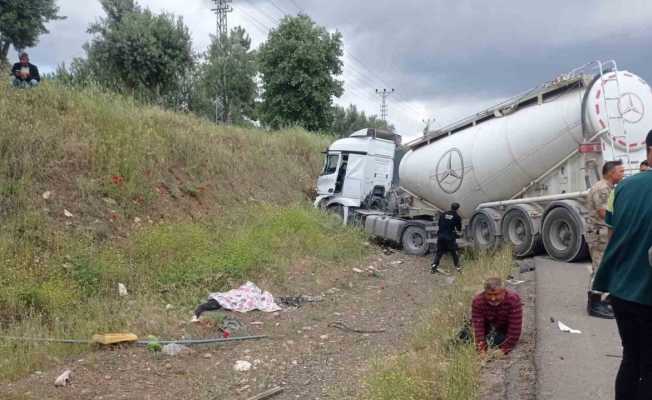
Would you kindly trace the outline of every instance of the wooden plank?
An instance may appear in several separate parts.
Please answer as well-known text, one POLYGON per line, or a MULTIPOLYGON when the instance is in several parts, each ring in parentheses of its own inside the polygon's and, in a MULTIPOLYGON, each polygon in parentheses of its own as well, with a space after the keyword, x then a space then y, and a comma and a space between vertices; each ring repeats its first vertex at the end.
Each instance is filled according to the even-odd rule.
POLYGON ((103 345, 108 345, 122 343, 130 343, 138 341, 137 335, 130 333, 111 333, 107 334, 97 334, 92 337, 92 342, 103 345))

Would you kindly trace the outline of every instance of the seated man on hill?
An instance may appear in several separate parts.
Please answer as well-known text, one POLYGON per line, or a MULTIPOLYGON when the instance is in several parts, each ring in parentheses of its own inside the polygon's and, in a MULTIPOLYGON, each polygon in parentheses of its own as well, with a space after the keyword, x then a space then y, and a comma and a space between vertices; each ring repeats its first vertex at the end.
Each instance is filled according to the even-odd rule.
POLYGON ((29 62, 29 55, 25 52, 21 52, 19 58, 19 62, 14 64, 11 72, 13 87, 30 87, 38 85, 40 81, 40 75, 37 67, 29 62))
POLYGON ((485 283, 484 291, 476 295, 472 303, 472 317, 471 321, 477 350, 482 353, 486 352, 489 347, 498 347, 503 354, 507 354, 513 350, 520 338, 522 327, 522 305, 520 296, 515 291, 505 288, 500 278, 489 278, 485 283))

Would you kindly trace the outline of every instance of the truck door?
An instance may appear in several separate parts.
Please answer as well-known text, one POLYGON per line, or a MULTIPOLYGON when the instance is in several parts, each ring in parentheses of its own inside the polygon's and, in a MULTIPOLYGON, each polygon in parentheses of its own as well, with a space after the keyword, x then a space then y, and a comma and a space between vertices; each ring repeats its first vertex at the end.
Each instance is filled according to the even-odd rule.
POLYGON ((387 191, 391 186, 393 175, 393 162, 391 159, 377 158, 375 161, 375 166, 373 184, 374 187, 379 186, 383 186, 387 191))
POLYGON ((341 153, 326 153, 326 159, 323 171, 318 180, 317 189, 319 195, 327 195, 335 193, 339 169, 341 161, 341 153))

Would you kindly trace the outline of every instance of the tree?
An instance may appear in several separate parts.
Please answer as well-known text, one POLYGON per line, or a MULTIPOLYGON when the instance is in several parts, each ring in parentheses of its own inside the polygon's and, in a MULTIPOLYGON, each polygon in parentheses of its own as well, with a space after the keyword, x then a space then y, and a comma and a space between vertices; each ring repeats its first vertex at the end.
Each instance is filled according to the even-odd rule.
POLYGON ((339 97, 343 92, 343 84, 334 77, 342 73, 342 35, 339 33, 329 34, 325 28, 317 26, 306 14, 293 17, 285 17, 277 28, 271 32, 267 40, 259 49, 259 62, 263 85, 263 102, 261 108, 261 119, 265 124, 274 129, 290 125, 299 125, 311 131, 327 130, 331 127, 333 118, 332 107, 333 97, 339 97))
POLYGON ((212 119, 216 118, 216 110, 219 115, 217 119, 223 122, 241 123, 247 118, 252 119, 254 115, 257 92, 256 76, 257 72, 256 57, 255 52, 251 51, 251 39, 243 28, 236 26, 230 33, 220 38, 214 37, 207 55, 207 62, 200 67, 200 77, 198 91, 198 95, 192 107, 193 111, 212 119))
POLYGON ((65 19, 58 15, 59 9, 56 5, 54 0, 0 0, 0 63, 8 63, 8 53, 12 44, 15 49, 22 49, 35 46, 37 44, 39 36, 49 32, 46 28, 46 23, 53 20, 65 19))
POLYGON ((159 100, 163 97, 172 93, 179 87, 179 83, 194 62, 192 51, 190 34, 182 19, 166 13, 155 16, 149 9, 143 9, 133 0, 99 0, 107 16, 90 26, 88 32, 96 36, 85 46, 88 66, 95 80, 108 87, 119 90, 127 90, 146 98, 159 100))
POLYGON ((383 129, 394 130, 393 126, 387 124, 387 122, 380 119, 375 115, 367 117, 364 111, 359 112, 356 106, 352 104, 347 108, 344 108, 339 106, 335 106, 333 112, 334 117, 332 126, 330 131, 339 137, 345 137, 356 131, 367 128, 379 128, 383 129))

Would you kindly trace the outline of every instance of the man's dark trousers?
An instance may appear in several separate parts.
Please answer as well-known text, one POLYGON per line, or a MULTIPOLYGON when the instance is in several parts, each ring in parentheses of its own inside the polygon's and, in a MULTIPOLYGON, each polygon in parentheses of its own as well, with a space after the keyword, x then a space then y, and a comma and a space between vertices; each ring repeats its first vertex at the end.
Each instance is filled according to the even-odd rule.
POLYGON ((437 251, 433 261, 433 265, 438 266, 442 256, 446 253, 450 253, 453 259, 455 267, 459 267, 459 262, 458 247, 455 239, 454 240, 439 238, 437 242, 437 251))
POLYGON ((652 400, 652 306, 648 306, 637 303, 627 301, 611 296, 611 300, 623 347, 623 359, 616 380, 616 400, 652 400))

